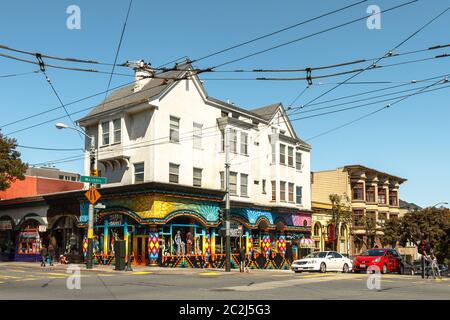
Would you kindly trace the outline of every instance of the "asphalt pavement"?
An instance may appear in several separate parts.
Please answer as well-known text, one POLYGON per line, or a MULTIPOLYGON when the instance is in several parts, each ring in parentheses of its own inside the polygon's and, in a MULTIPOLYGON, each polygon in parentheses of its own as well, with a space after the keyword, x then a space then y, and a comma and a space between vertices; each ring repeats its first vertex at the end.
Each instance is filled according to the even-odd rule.
POLYGON ((114 271, 112 267, 96 267, 92 270, 86 270, 84 266, 69 266, 59 265, 43 268, 33 263, 0 263, 0 299, 110 299, 183 300, 187 299, 200 300, 206 299, 235 300, 245 299, 254 300, 271 299, 320 300, 373 300, 386 299, 390 300, 429 299, 450 300, 450 278, 438 279, 423 279, 419 276, 388 274, 378 278, 373 275, 348 273, 306 273, 296 274, 290 271, 274 270, 253 270, 249 273, 240 273, 236 270, 226 274, 223 270, 205 269, 176 269, 141 267, 136 267, 130 272, 114 271))

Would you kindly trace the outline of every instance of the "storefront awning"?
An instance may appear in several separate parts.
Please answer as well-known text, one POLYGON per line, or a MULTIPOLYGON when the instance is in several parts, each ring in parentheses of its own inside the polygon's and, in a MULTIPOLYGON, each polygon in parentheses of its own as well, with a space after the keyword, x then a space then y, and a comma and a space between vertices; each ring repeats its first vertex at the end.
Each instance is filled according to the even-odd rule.
POLYGON ((314 248, 315 245, 313 240, 309 238, 302 238, 300 241, 300 247, 305 248, 314 248))

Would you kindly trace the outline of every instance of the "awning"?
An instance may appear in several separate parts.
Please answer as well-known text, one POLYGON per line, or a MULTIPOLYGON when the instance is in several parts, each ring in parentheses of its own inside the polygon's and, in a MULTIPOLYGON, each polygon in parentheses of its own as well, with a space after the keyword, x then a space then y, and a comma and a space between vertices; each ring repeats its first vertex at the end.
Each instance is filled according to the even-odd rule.
POLYGON ((35 220, 40 225, 48 227, 47 219, 40 216, 25 216, 20 223, 19 228, 27 221, 31 220, 35 220))
POLYGON ((300 247, 303 248, 314 248, 315 246, 315 244, 313 240, 309 238, 302 238, 300 241, 300 247))

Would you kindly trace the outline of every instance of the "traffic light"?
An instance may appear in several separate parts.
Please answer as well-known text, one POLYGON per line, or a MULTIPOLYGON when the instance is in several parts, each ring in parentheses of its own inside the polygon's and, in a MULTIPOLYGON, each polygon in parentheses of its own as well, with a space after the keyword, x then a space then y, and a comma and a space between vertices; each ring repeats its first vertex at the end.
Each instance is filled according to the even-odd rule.
POLYGON ((218 212, 218 219, 219 223, 222 223, 224 220, 224 215, 223 211, 219 209, 218 212))

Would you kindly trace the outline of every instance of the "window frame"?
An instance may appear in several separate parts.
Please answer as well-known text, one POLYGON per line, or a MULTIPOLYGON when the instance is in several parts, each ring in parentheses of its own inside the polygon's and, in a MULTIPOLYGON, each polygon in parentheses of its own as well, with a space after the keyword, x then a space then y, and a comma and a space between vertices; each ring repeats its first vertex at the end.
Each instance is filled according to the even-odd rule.
POLYGON ((175 116, 170 115, 169 120, 169 141, 172 143, 179 143, 180 141, 180 118, 175 116), (174 125, 176 122, 176 126, 174 125))
POLYGON ((280 201, 285 202, 286 202, 286 181, 280 181, 280 201))
POLYGON ((279 158, 281 166, 282 165, 286 165, 286 145, 282 144, 280 144, 280 154, 279 158))
POLYGON ((236 172, 231 172, 230 170, 229 183, 229 187, 230 185, 229 191, 231 196, 232 195, 237 196, 238 194, 237 190, 238 182, 238 173, 236 172), (232 177, 235 177, 235 183, 232 183, 232 177), (232 187, 232 186, 234 186, 234 191, 232 187))
POLYGON ((248 179, 249 175, 247 174, 241 173, 240 176, 240 196, 243 197, 249 197, 248 188, 248 179), (246 181, 246 184, 243 183, 244 177, 246 181), (245 192, 242 191, 245 190, 245 192))
POLYGON ((110 121, 105 121, 101 123, 102 135, 102 146, 105 146, 110 145, 111 140, 110 137, 110 121), (105 141, 105 137, 106 137, 108 142, 106 144, 105 141), (106 125, 107 130, 105 133, 105 126, 106 125))
POLYGON ((193 122, 193 148, 198 149, 202 149, 202 142, 203 124, 193 122))
POLYGON ((295 166, 297 171, 301 171, 302 169, 302 153, 300 152, 295 152, 295 166))
POLYGON ((180 165, 175 163, 169 163, 169 183, 179 184, 180 169, 180 165), (177 182, 171 181, 172 179, 170 178, 174 177, 175 175, 176 177, 177 182), (177 173, 172 172, 172 169, 176 167, 177 173))
POLYGON ((288 146, 287 148, 288 154, 287 153, 288 166, 293 167, 294 167, 294 148, 292 146, 288 146))
POLYGON ((277 181, 273 180, 271 182, 272 199, 271 201, 276 201, 277 199, 277 193, 276 182, 277 181))
POLYGON ((249 155, 248 150, 248 140, 249 136, 247 132, 241 131, 240 134, 240 153, 247 156, 249 155), (244 148, 245 150, 242 149, 244 148), (244 138, 245 136, 245 140, 244 138))
POLYGON ((295 199, 296 197, 295 201, 297 203, 295 204, 302 205, 303 195, 303 187, 301 186, 296 186, 295 189, 295 199), (300 191, 300 192, 297 191, 301 190, 300 191), (300 198, 300 202, 299 200, 300 198))
POLYGON ((133 163, 133 181, 134 185, 136 183, 144 182, 145 180, 145 162, 143 161, 141 162, 139 162, 133 163), (142 173, 141 171, 137 171, 136 168, 138 165, 142 165, 142 173), (142 180, 138 179, 136 179, 137 175, 142 175, 142 180))
POLYGON ((115 119, 112 121, 113 129, 113 134, 114 142, 112 143, 118 144, 122 142, 122 123, 121 118, 117 118, 119 119, 115 119), (117 132, 119 136, 118 142, 116 139, 117 137, 117 132), (118 123, 119 127, 117 130, 116 123, 118 123))
POLYGON ((294 194, 295 184, 293 183, 288 183, 288 202, 292 202, 293 204, 294 200, 294 194))
POLYGON ((194 167, 193 170, 193 186, 196 187, 202 187, 202 174, 203 170, 202 168, 194 167), (199 180, 200 182, 200 183, 196 185, 196 180, 199 180), (199 177, 197 176, 196 178, 196 172, 199 173, 199 177))

